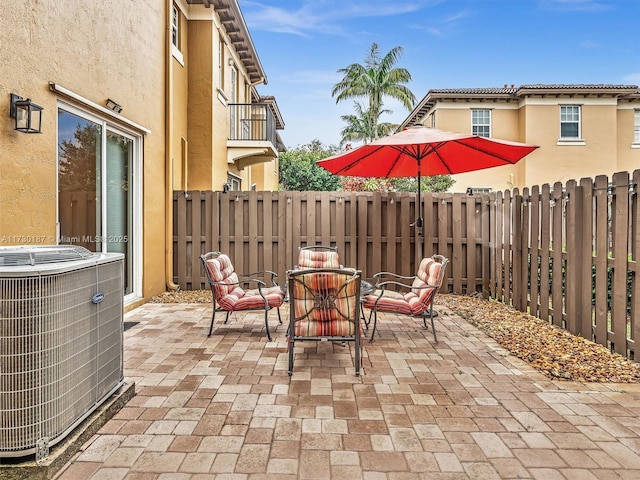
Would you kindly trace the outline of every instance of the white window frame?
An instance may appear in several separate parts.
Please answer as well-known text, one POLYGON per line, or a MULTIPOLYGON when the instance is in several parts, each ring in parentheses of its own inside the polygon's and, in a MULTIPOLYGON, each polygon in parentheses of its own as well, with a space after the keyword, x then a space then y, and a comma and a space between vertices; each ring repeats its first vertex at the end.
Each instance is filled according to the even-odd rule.
POLYGON ((172 6, 171 29, 171 52, 173 57, 184 67, 184 58, 182 53, 180 49, 180 32, 179 28, 180 20, 180 12, 177 6, 174 3, 172 6))
POLYGON ((634 112, 634 134, 633 139, 632 148, 640 148, 640 109, 635 109, 634 112))
POLYGON ((559 136, 558 145, 566 145, 577 144, 584 145, 584 141, 582 137, 581 125, 582 121, 582 110, 581 105, 571 104, 569 105, 559 105, 559 136), (572 125, 577 123, 577 136, 563 136, 562 131, 562 125, 565 124, 572 125), (574 119, 574 115, 578 117, 574 119), (567 110, 571 109, 571 111, 567 110))
POLYGON ((174 3, 172 6, 172 19, 171 23, 172 39, 172 44, 179 49, 179 12, 177 7, 174 3))
POLYGON ((242 182, 242 178, 239 176, 231 172, 227 172, 227 183, 229 186, 229 190, 232 191, 241 191, 242 182))
POLYGON ((491 126, 492 120, 491 109, 471 109, 471 131, 472 135, 477 135, 481 137, 487 138, 491 138, 492 132, 491 126), (478 130, 482 130, 482 132, 478 134, 478 130), (475 116, 480 113, 483 115, 475 116))
MULTIPOLYGON (((56 107, 56 118, 58 109, 62 109, 70 113, 81 117, 87 120, 101 125, 103 138, 106 138, 107 132, 110 131, 130 139, 134 141, 134 158, 132 162, 132 199, 133 203, 132 240, 132 251, 133 259, 131 259, 133 284, 131 293, 124 296, 124 303, 127 304, 142 298, 143 257, 142 244, 142 176, 143 136, 136 132, 110 122, 108 118, 92 113, 63 101, 59 100, 56 107)), ((56 199, 56 220, 57 238, 60 238, 60 222, 58 204, 59 199, 56 199)), ((102 162, 106 161, 106 141, 102 141, 101 152, 102 162)), ((106 218, 106 206, 101 204, 101 218, 106 218)), ((101 183, 106 181, 106 175, 101 175, 101 183)), ((107 188, 104 182, 101 187, 103 191, 107 188)), ((56 136, 58 135, 58 127, 56 119, 56 136)), ((56 192, 58 192, 57 177, 56 172, 56 192)), ((56 153, 56 164, 59 160, 56 153)))

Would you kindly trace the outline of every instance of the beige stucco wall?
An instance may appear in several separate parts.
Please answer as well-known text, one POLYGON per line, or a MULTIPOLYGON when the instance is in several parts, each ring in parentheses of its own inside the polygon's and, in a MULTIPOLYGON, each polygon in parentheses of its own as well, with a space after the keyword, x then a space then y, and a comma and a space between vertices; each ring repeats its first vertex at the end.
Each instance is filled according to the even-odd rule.
MULTIPOLYGON (((616 166, 616 171, 627 171, 631 172, 636 169, 640 168, 640 144, 633 145, 634 135, 633 128, 619 128, 617 134, 617 148, 618 162, 616 166)), ((623 107, 618 109, 616 113, 617 121, 619 125, 634 126, 634 109, 625 104, 623 107)), ((635 108, 640 109, 640 100, 635 108)))
POLYGON ((212 21, 188 21, 188 41, 189 47, 186 62, 189 67, 188 74, 188 105, 186 109, 188 120, 188 167, 189 189, 206 190, 211 188, 211 180, 212 164, 211 160, 213 140, 211 134, 213 123, 212 105, 213 101, 213 68, 212 21))
POLYGON ((189 176, 186 169, 188 164, 188 93, 189 45, 188 24, 181 10, 179 10, 180 19, 179 24, 179 52, 182 56, 182 63, 172 54, 169 61, 170 75, 170 83, 168 91, 169 101, 169 107, 167 120, 170 124, 170 148, 169 157, 172 164, 172 189, 177 190, 186 190, 190 188, 188 184, 189 176), (182 148, 185 141, 187 148, 182 148))
MULTIPOLYGON (((640 148, 632 148, 634 115, 634 105, 625 101, 620 107, 615 97, 574 96, 561 98, 551 97, 523 99, 515 110, 513 104, 487 103, 485 108, 492 108, 492 138, 510 140, 535 145, 540 147, 515 165, 495 168, 453 176, 455 183, 450 191, 463 193, 468 186, 490 186, 495 190, 529 187, 546 183, 565 182, 569 180, 600 175, 610 175, 618 171, 632 171, 640 167, 640 148), (581 105, 581 136, 584 142, 560 142, 560 105, 581 105)), ((459 103, 440 101, 435 112, 436 128, 460 132, 471 132, 471 108, 483 108, 481 104, 461 108, 459 103)), ((431 116, 423 119, 421 123, 431 125, 431 116)), ((640 101, 636 101, 636 108, 640 108, 640 101)))
POLYGON ((167 2, 133 2, 129 0, 113 0, 109 2, 44 0, 25 2, 21 0, 5 0, 0 3, 0 16, 3 25, 0 30, 0 154, 0 238, 2 245, 32 243, 34 239, 48 243, 55 243, 57 202, 57 127, 57 95, 50 91, 48 82, 54 82, 99 105, 104 105, 107 98, 112 98, 123 106, 122 115, 151 131, 143 140, 143 202, 144 296, 150 296, 164 290, 164 222, 165 218, 164 101, 167 2), (29 98, 43 107, 42 135, 14 132, 8 113, 10 92, 29 98))
MULTIPOLYGON (((519 141, 518 124, 519 110, 510 105, 505 109, 501 109, 491 104, 479 104, 468 107, 460 108, 456 102, 442 102, 443 107, 438 109, 436 116, 436 128, 443 130, 465 133, 471 133, 471 108, 486 108, 491 109, 492 123, 492 137, 512 141, 519 141)), ((484 170, 452 175, 455 182, 449 191, 456 192, 466 192, 468 187, 490 186, 495 190, 502 190, 511 188, 515 185, 519 170, 514 166, 503 166, 484 170)), ((430 118, 426 124, 430 125, 430 118)))

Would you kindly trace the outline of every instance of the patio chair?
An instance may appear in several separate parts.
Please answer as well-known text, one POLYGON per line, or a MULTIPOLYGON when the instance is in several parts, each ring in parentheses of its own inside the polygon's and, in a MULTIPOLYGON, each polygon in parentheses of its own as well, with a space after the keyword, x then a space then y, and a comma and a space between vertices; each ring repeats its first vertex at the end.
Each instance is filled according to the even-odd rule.
POLYGON ((301 269, 330 268, 337 269, 342 268, 339 261, 338 249, 337 247, 318 245, 310 245, 303 247, 299 247, 297 264, 295 265, 294 270, 301 269))
POLYGON ((444 274, 448 259, 440 255, 434 255, 421 260, 416 276, 402 276, 388 272, 381 272, 374 275, 376 282, 374 292, 363 297, 362 303, 364 308, 370 309, 369 319, 365 322, 368 328, 373 314, 373 327, 370 342, 374 339, 377 323, 377 312, 393 312, 415 317, 422 318, 425 328, 428 328, 426 318, 430 318, 434 341, 438 343, 434 319, 437 313, 433 311, 433 301, 443 282, 444 274))
POLYGON ((361 341, 362 331, 359 312, 360 304, 360 289, 361 271, 349 269, 309 269, 307 270, 292 270, 288 272, 288 288, 290 296, 290 322, 288 328, 288 348, 289 362, 288 373, 292 376, 294 361, 294 348, 297 341, 326 341, 343 342, 352 341, 355 345, 355 374, 359 377, 361 365, 361 341))
POLYGON ((284 300, 285 292, 276 282, 277 273, 268 270, 246 274, 237 274, 228 255, 217 252, 210 252, 200 256, 205 273, 213 295, 213 311, 208 337, 212 334, 215 317, 217 312, 226 312, 225 325, 231 312, 250 310, 264 310, 265 327, 268 340, 272 340, 268 323, 268 312, 273 308, 277 308, 279 323, 283 324, 279 308, 284 300), (250 290, 245 290, 243 286, 254 284, 258 287, 250 290))

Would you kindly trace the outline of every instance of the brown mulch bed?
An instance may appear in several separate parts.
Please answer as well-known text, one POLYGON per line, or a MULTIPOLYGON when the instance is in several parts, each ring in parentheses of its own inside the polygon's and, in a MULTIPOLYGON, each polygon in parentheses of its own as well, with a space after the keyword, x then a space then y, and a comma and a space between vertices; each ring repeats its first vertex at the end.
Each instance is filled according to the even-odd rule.
MULTIPOLYGON (((442 305, 480 329, 513 355, 527 362, 550 378, 556 380, 568 380, 582 382, 621 383, 640 383, 640 364, 610 351, 605 347, 567 332, 532 316, 518 311, 499 302, 468 296, 441 294, 436 297, 436 304, 442 305)), ((210 291, 206 290, 166 292, 151 299, 151 303, 208 303, 212 301, 210 291)))
POLYGON ((603 346, 581 337, 569 333, 544 321, 496 301, 460 295, 439 295, 435 302, 446 307, 483 331, 513 355, 526 361, 552 379, 588 382, 637 383, 640 379, 640 364, 612 352, 603 346))

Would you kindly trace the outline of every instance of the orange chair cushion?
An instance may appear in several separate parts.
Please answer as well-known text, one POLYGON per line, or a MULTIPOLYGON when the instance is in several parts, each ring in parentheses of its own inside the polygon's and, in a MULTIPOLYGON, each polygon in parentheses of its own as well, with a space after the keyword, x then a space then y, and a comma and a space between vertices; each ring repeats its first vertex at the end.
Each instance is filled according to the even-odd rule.
POLYGON ((440 287, 442 264, 429 257, 422 260, 419 267, 416 277, 412 284, 412 289, 407 292, 399 292, 391 290, 377 290, 363 299, 363 306, 373 310, 376 301, 382 292, 382 296, 377 304, 378 311, 387 311, 410 315, 418 316, 424 313, 429 307, 436 293, 440 287), (435 286, 435 288, 414 288, 428 286, 435 286))
MULTIPOLYGON (((238 285, 238 278, 230 259, 226 254, 222 254, 215 258, 207 260, 206 264, 211 278, 215 282, 220 282, 213 285, 213 289, 216 300, 219 306, 227 311, 246 310, 257 309, 265 306, 265 300, 260 294, 258 289, 245 290, 238 285)), ((272 308, 279 307, 283 302, 285 294, 279 286, 263 287, 262 292, 267 301, 267 305, 272 308)))
POLYGON ((297 265, 299 269, 326 268, 340 268, 338 252, 332 251, 317 251, 306 249, 300 249, 297 265))
POLYGON ((311 272, 296 276, 290 298, 294 317, 294 336, 307 337, 332 336, 353 337, 358 328, 359 320, 357 313, 358 302, 357 289, 358 285, 351 275, 347 274, 324 272, 311 272))

